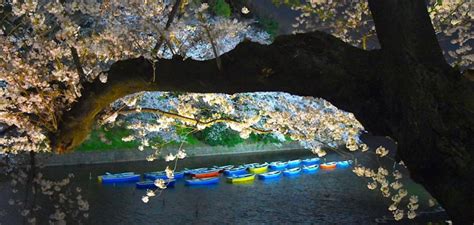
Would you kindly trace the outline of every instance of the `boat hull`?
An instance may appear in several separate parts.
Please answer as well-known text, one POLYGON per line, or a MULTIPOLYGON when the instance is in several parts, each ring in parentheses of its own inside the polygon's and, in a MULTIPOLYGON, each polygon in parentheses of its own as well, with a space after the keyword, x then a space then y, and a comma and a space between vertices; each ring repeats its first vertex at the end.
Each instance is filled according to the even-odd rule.
POLYGON ((215 177, 219 176, 219 170, 215 170, 211 171, 203 171, 198 173, 194 173, 191 175, 195 178, 206 178, 215 177))
MULTIPOLYGON (((144 179, 154 179, 152 180, 161 179, 169 179, 166 174, 167 173, 163 172, 159 171, 161 172, 155 172, 145 173, 144 175, 144 179)), ((184 172, 175 172, 173 178, 175 179, 179 179, 184 178, 184 172)))
POLYGON ((184 171, 184 175, 192 175, 194 173, 202 171, 209 170, 209 168, 196 168, 194 169, 185 169, 184 171))
POLYGON ((240 167, 248 168, 252 168, 257 166, 258 165, 260 164, 258 163, 248 163, 250 164, 245 164, 240 167))
POLYGON ((284 175, 287 176, 295 176, 300 174, 301 173, 301 169, 299 168, 295 168, 297 169, 288 169, 284 171, 283 172, 284 175))
POLYGON ((292 161, 288 161, 287 169, 288 168, 292 168, 299 167, 301 164, 301 160, 290 160, 292 161))
POLYGON ((336 168, 337 164, 336 162, 330 162, 326 163, 320 164, 320 168, 323 169, 328 170, 336 168))
POLYGON ((101 181, 103 183, 122 183, 135 182, 140 180, 140 175, 138 174, 134 174, 132 175, 122 175, 118 176, 112 175, 106 175, 102 176, 101 181))
POLYGON ((263 180, 270 179, 276 179, 280 177, 281 176, 281 172, 279 170, 278 172, 274 173, 276 172, 269 172, 261 174, 258 175, 258 178, 263 180))
POLYGON ((229 183, 242 183, 253 182, 255 180, 255 176, 254 174, 250 175, 251 174, 244 174, 246 175, 242 175, 230 177, 227 178, 229 183))
POLYGON ((315 165, 320 163, 320 158, 312 158, 308 159, 302 160, 302 164, 305 165, 309 166, 310 165, 315 165))
POLYGON ((257 167, 249 168, 249 172, 255 174, 260 174, 264 173, 268 171, 268 164, 267 166, 259 167, 257 167))
POLYGON ((340 161, 336 163, 336 167, 339 168, 346 168, 350 167, 351 163, 351 162, 347 160, 345 161, 340 161))
POLYGON ((279 162, 274 163, 276 162, 272 163, 269 166, 270 169, 273 170, 278 170, 280 171, 286 169, 288 165, 287 163, 279 162))
MULTIPOLYGON (((149 180, 147 181, 137 182, 136 184, 136 188, 139 189, 156 189, 157 187, 154 183, 154 181, 149 180)), ((176 181, 174 180, 170 180, 172 181, 165 181, 166 186, 169 187, 174 187, 176 181)))
POLYGON ((214 178, 195 179, 191 179, 185 180, 185 184, 189 186, 193 186, 208 185, 218 184, 219 182, 219 178, 217 177, 212 177, 214 178))
POLYGON ((319 166, 317 165, 313 165, 311 166, 303 166, 302 171, 306 173, 313 173, 318 171, 319 170, 319 166))
POLYGON ((102 182, 102 178, 105 176, 116 175, 133 175, 136 173, 132 172, 125 172, 121 173, 113 174, 108 173, 104 175, 101 175, 97 177, 99 182, 102 182))
POLYGON ((233 168, 235 169, 225 170, 224 170, 223 174, 229 176, 238 175, 242 175, 247 173, 246 168, 233 168))
POLYGON ((223 166, 215 166, 211 169, 214 169, 219 170, 220 173, 225 172, 223 171, 228 170, 234 168, 234 166, 232 165, 227 165, 223 166))

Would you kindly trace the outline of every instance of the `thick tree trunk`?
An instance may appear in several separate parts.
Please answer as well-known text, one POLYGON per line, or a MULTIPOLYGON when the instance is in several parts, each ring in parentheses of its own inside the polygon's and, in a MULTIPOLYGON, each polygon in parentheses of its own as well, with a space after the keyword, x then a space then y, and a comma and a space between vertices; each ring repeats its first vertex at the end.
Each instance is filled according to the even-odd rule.
POLYGON ((456 224, 471 224, 474 220, 474 196, 471 191, 474 184, 474 162, 473 158, 474 142, 474 98, 473 85, 454 71, 450 74, 443 73, 413 62, 403 65, 396 63, 385 55, 377 66, 383 77, 380 84, 382 91, 378 101, 378 106, 386 109, 380 116, 388 120, 390 134, 398 143, 398 157, 405 162, 413 179, 424 186, 440 203, 447 211, 456 224))
POLYGON ((441 204, 457 224, 472 224, 474 220, 474 195, 472 189, 474 182, 474 85, 462 77, 460 73, 454 70, 445 62, 432 25, 427 12, 425 2, 420 0, 370 0, 369 4, 377 30, 377 35, 382 47, 381 54, 383 59, 378 62, 378 69, 383 75, 380 86, 384 91, 379 102, 385 105, 386 111, 383 117, 389 119, 391 134, 398 142, 398 155, 407 165, 413 179, 423 185, 441 204))
POLYGON ((413 178, 424 186, 442 205, 457 224, 471 224, 474 220, 474 196, 471 191, 474 183, 474 85, 445 63, 427 14, 423 0, 371 0, 370 4, 382 49, 374 51, 365 51, 352 47, 329 35, 320 32, 278 37, 272 45, 264 46, 248 42, 244 42, 228 53, 221 56, 223 70, 218 70, 213 60, 205 61, 183 60, 179 58, 159 61, 156 66, 156 80, 152 83, 153 75, 152 66, 147 60, 140 58, 115 63, 108 74, 108 83, 104 84, 98 81, 86 86, 81 97, 71 110, 64 114, 59 131, 52 135, 52 145, 58 151, 68 151, 79 145, 89 133, 98 113, 116 99, 141 90, 231 93, 257 91, 283 91, 299 95, 323 97, 342 109, 353 112, 370 132, 393 136, 398 142, 399 158, 405 161, 413 178))

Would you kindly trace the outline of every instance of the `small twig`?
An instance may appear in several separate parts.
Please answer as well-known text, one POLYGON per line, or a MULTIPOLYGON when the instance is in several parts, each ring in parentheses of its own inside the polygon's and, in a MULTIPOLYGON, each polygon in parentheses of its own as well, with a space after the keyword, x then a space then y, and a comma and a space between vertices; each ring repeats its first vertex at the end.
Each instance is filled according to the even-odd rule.
POLYGON ((156 78, 156 65, 157 61, 155 60, 154 60, 150 63, 152 63, 153 73, 152 83, 153 82, 155 82, 156 78))
POLYGON ((11 31, 6 35, 9 36, 15 32, 22 24, 23 26, 23 22, 21 20, 16 26, 11 29, 13 30, 9 30, 11 31))
POLYGON ((460 2, 451 12, 449 12, 447 16, 442 18, 439 22, 439 24, 443 24, 447 18, 452 18, 449 16, 452 16, 460 7, 460 6, 464 4, 464 2, 460 2))
POLYGON ((205 25, 203 25, 203 26, 210 41, 212 48, 216 61, 217 67, 219 71, 222 71, 222 64, 220 58, 218 54, 218 51, 216 43, 215 43, 210 31, 209 27, 205 25))
POLYGON ((8 15, 6 12, 5 14, 2 18, 1 20, 0 18, 0 24, 2 24, 5 19, 6 19, 8 15))
MULTIPOLYGON (((177 163, 179 159, 180 158, 176 157, 175 164, 174 163, 173 173, 176 169, 177 165, 177 163)), ((182 149, 182 147, 184 143, 183 140, 180 145, 179 150, 180 152, 182 149)))
MULTIPOLYGON (((166 23, 164 31, 167 31, 171 25, 176 15, 182 0, 177 0, 173 6, 173 7, 168 17, 167 23, 166 23)), ((159 48, 161 48, 162 45, 164 41, 166 41, 163 33, 160 32, 160 37, 158 41, 154 47, 152 51, 152 56, 155 58, 158 52, 159 48)), ((169 46, 170 48, 171 50, 171 46, 169 46)))
POLYGON ((82 83, 86 82, 85 81, 86 76, 84 72, 80 61, 80 57, 79 56, 76 48, 71 46, 70 48, 74 63, 75 63, 76 69, 78 73, 80 78, 80 82, 82 83))

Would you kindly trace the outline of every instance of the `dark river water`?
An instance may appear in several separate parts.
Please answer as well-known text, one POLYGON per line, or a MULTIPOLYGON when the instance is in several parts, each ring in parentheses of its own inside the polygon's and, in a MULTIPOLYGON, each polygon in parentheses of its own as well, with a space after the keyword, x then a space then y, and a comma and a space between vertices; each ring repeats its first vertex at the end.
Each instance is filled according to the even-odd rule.
MULTIPOLYGON (((134 184, 104 185, 98 183, 96 176, 107 172, 133 171, 139 173, 163 169, 166 163, 161 162, 139 162, 78 166, 50 167, 44 170, 45 176, 59 179, 71 172, 75 172, 74 185, 81 187, 83 195, 90 203, 89 217, 86 224, 377 224, 376 219, 384 217, 391 218, 391 214, 387 209, 389 201, 382 198, 378 192, 367 190, 367 180, 356 176, 348 169, 338 169, 330 171, 319 170, 316 174, 302 174, 296 177, 285 177, 272 181, 257 180, 250 184, 228 184, 223 177, 220 183, 214 186, 192 187, 185 186, 182 180, 177 182, 176 187, 165 190, 160 196, 152 198, 148 204, 142 203, 141 198, 147 191, 135 189, 134 184)), ((249 154, 189 158, 178 162, 178 169, 218 165, 285 160, 314 156, 305 150, 288 152, 249 154)), ((1 224, 21 224, 21 217, 6 202, 10 198, 6 182, 0 184, 2 201, 0 205, 6 212, 0 218, 1 224)), ((410 181, 405 181, 405 186, 420 196, 420 211, 433 211, 427 205, 428 194, 419 186, 410 181)), ((426 224, 426 218, 431 221, 434 217, 429 215, 416 222, 406 220, 396 223, 389 221, 385 224, 426 224)), ((331 155, 329 159, 343 159, 337 155, 331 155)))

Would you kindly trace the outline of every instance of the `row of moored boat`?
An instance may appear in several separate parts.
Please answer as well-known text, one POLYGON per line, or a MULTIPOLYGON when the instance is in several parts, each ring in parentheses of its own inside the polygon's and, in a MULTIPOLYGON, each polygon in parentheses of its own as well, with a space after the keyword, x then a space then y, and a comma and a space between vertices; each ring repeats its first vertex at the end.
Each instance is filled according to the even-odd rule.
POLYGON ((114 174, 108 173, 97 178, 102 183, 136 182, 136 188, 151 189, 156 188, 155 180, 162 179, 167 187, 174 187, 177 179, 185 179, 185 184, 189 186, 219 184, 221 174, 224 175, 229 183, 244 183, 253 182, 256 178, 264 180, 271 179, 277 179, 283 176, 296 176, 302 173, 314 173, 321 169, 328 170, 338 168, 347 168, 352 164, 352 160, 328 162, 322 163, 319 158, 310 158, 302 160, 298 159, 283 162, 279 161, 268 163, 254 163, 237 166, 231 165, 219 166, 215 166, 211 168, 205 168, 185 169, 184 171, 174 172, 173 177, 168 177, 165 171, 150 172, 142 174, 144 181, 140 181, 142 175, 129 172, 114 174))

